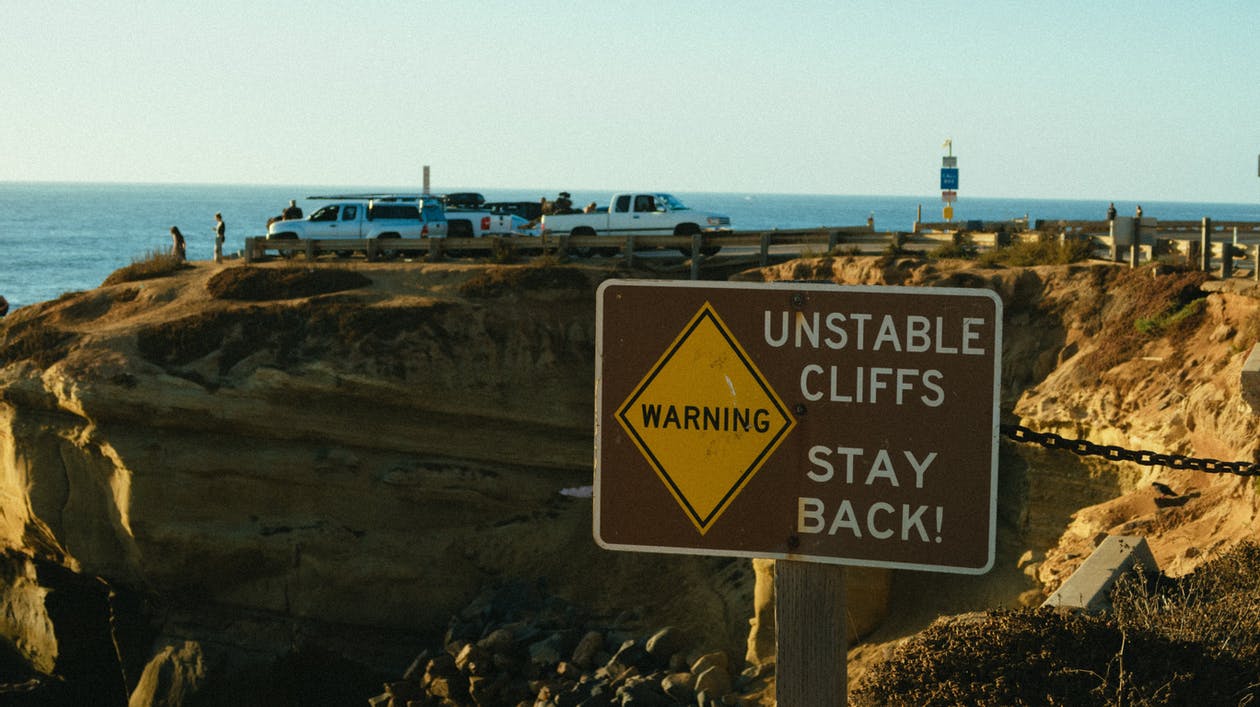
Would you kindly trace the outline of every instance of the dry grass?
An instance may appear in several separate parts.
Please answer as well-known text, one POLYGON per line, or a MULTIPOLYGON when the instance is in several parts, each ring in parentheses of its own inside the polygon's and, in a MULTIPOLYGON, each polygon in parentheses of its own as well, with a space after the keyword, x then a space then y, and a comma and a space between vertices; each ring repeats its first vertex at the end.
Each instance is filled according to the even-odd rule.
POLYGON ((588 276, 578 269, 558 264, 554 259, 543 258, 528 266, 490 268, 465 282, 460 288, 460 294, 467 297, 482 298, 498 298, 521 292, 540 290, 590 291, 593 287, 588 276))
POLYGON ((111 273, 101 285, 106 286, 167 276, 184 269, 193 267, 182 259, 177 257, 168 251, 150 251, 144 257, 133 259, 132 263, 111 273))
POLYGON ((1260 553, 1255 544, 1243 544, 1183 580, 1162 579, 1150 584, 1140 572, 1122 579, 1113 594, 1116 609, 1109 615, 1092 615, 1043 609, 994 612, 940 621, 901 645, 887 662, 873 670, 852 696, 855 705, 1040 705, 1053 704, 1146 707, 1171 704, 1218 705, 1248 704, 1260 695, 1260 553))
POLYGON ((1160 274, 1150 268, 1125 271, 1092 310, 1079 312, 1081 319, 1097 331, 1093 334, 1099 344, 1088 360, 1088 373, 1099 374, 1131 358, 1147 343, 1158 336, 1172 336, 1187 331, 1199 322, 1205 295, 1201 288, 1208 275, 1202 272, 1184 271, 1160 274))
POLYGON ((1092 257, 1092 245, 1088 240, 1068 239, 1061 242, 1052 234, 1048 234, 1035 241, 1019 241, 1006 246, 991 249, 978 254, 977 262, 985 266, 1017 266, 1060 265, 1084 261, 1092 257))
POLYGON ((266 268, 235 267, 222 270, 207 282, 207 290, 214 299, 245 301, 265 301, 309 297, 360 288, 371 284, 371 280, 362 274, 351 270, 322 268, 266 268))

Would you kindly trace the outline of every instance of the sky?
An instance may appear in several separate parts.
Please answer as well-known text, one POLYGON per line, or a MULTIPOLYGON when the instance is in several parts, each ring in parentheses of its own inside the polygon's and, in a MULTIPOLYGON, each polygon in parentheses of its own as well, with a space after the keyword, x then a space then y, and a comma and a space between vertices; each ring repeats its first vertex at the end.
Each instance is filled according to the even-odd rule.
POLYGON ((1251 203, 1260 198, 1259 2, 1236 2, 909 2, 834 0, 770 3, 763 0, 594 2, 324 0, 249 2, 0 0, 0 181, 53 181, 395 186, 416 189, 428 164, 435 191, 451 187, 873 195, 938 196, 946 138, 959 165, 959 196, 1251 203))

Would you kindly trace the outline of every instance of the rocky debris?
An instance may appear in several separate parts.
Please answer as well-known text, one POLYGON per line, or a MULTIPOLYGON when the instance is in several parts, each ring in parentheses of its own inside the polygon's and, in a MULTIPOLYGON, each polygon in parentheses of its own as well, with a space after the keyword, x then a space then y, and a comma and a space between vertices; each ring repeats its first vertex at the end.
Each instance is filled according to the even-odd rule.
POLYGON ((628 628, 630 617, 623 615, 609 619, 593 616, 528 584, 515 582, 484 591, 451 621, 441 647, 421 652, 399 680, 385 683, 383 692, 368 701, 375 707, 441 707, 497 705, 532 707, 620 706, 729 705, 752 704, 750 675, 733 675, 730 658, 724 651, 700 649, 693 636, 671 625, 643 635, 628 628))

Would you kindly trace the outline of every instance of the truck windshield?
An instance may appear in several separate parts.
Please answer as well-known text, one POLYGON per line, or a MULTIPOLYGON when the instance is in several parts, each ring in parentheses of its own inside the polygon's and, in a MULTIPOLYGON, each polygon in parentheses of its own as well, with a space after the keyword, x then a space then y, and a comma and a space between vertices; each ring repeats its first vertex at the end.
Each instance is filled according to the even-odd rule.
POLYGON ((655 195, 657 210, 674 211, 689 210, 681 201, 669 194, 659 193, 655 195))
POLYGON ((335 221, 337 217, 339 206, 337 205, 327 205, 316 211, 310 218, 311 221, 335 221))

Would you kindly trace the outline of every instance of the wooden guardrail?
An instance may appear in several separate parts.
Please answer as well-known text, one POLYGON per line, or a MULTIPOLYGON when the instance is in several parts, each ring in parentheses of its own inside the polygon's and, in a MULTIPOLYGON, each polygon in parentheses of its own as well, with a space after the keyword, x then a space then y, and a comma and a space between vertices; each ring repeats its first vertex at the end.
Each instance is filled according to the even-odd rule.
MULTIPOLYGON (((1129 260, 1131 266, 1160 257, 1184 256, 1191 265, 1210 271, 1218 261, 1224 276, 1232 275, 1232 262, 1242 256, 1256 263, 1260 253, 1260 222, 1162 221, 1146 218, 1140 222, 1136 239, 1116 238, 1113 222, 1102 220, 1038 220, 1033 231, 1024 231, 1025 221, 938 223, 918 223, 916 231, 876 231, 866 226, 760 230, 674 236, 572 236, 547 233, 540 236, 519 235, 472 238, 322 239, 270 239, 262 236, 246 238, 244 256, 247 263, 273 256, 302 257, 312 261, 324 256, 347 257, 358 253, 373 261, 401 256, 429 260, 466 256, 508 257, 514 255, 590 255, 621 256, 633 267, 637 255, 649 250, 674 250, 691 259, 692 277, 697 277, 702 260, 723 248, 751 248, 756 254, 750 261, 768 265, 772 249, 817 249, 819 253, 842 251, 860 256, 887 252, 894 243, 902 250, 923 252, 944 244, 968 242, 981 250, 1005 245, 1015 239, 1054 237, 1061 239, 1090 239, 1097 257, 1117 261, 1129 260), (977 225, 987 230, 972 231, 966 227, 977 225)), ((1252 273, 1260 280, 1260 267, 1252 266, 1252 273)))

